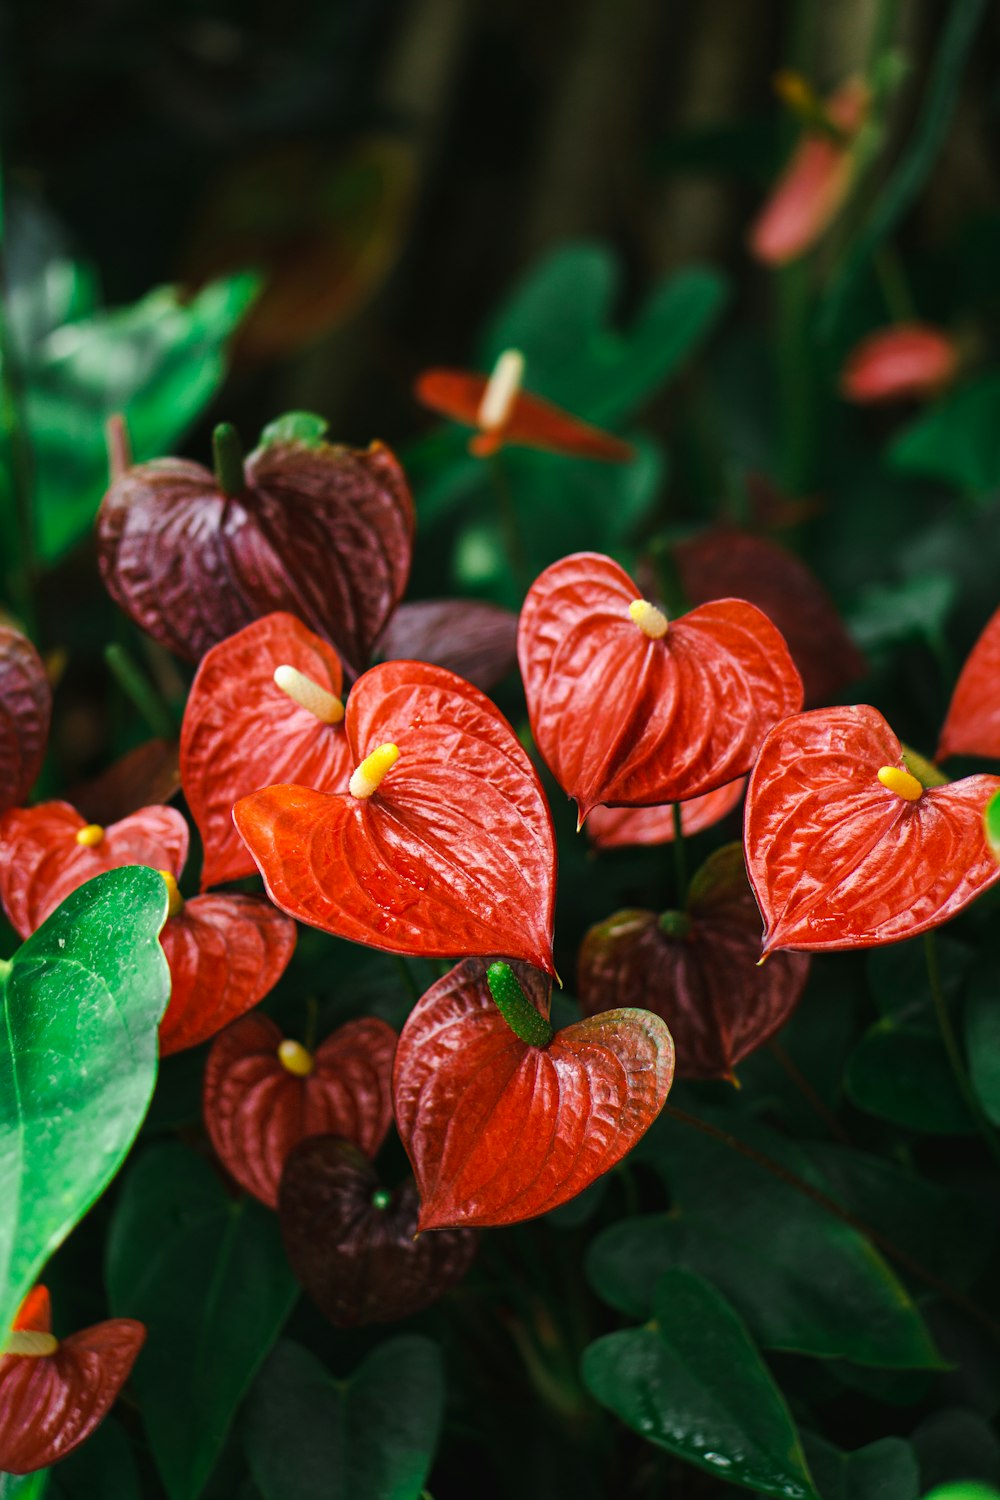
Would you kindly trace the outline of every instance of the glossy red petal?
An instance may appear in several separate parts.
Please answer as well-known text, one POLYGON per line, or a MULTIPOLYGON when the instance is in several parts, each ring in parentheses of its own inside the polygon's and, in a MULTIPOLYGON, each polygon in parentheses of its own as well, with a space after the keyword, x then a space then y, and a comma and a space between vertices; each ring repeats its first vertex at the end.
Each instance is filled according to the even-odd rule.
MULTIPOLYGON (((532 447, 572 457, 629 463, 635 452, 628 443, 577 418, 550 402, 521 390, 514 399, 508 421, 500 429, 481 434, 470 446, 480 456, 487 456, 506 444, 532 447)), ((422 404, 439 413, 471 427, 478 427, 478 412, 489 381, 488 376, 447 369, 432 369, 422 373, 415 384, 415 394, 422 404)))
POLYGON ((723 598, 742 598, 757 606, 782 634, 802 679, 805 704, 818 706, 830 700, 866 671, 866 662, 849 635, 831 598, 815 575, 798 558, 770 540, 729 528, 700 535, 675 547, 674 556, 682 588, 688 599, 696 605, 723 598))
POLYGON ((584 1011, 589 1015, 629 1003, 639 1003, 665 1020, 675 1043, 678 1078, 717 1078, 730 1076, 735 1065, 775 1033, 795 1009, 807 979, 810 959, 803 953, 776 954, 762 967, 759 963, 762 923, 744 868, 742 846, 727 845, 711 856, 693 881, 685 913, 691 925, 683 936, 668 935, 655 912, 623 910, 588 931, 578 959, 578 991, 584 1011))
POLYGON ((297 933, 295 923, 260 898, 232 895, 202 895, 185 902, 181 912, 167 921, 160 938, 171 972, 171 998, 159 1029, 161 1056, 197 1045, 211 1037, 262 1000, 280 979, 294 952, 297 933))
POLYGON ((1000 785, 1000 777, 978 776, 924 791, 917 801, 906 801, 877 780, 880 767, 903 767, 901 746, 882 716, 868 705, 811 711, 778 725, 766 739, 748 786, 744 831, 748 871, 766 924, 765 951, 781 948, 816 950, 864 947, 910 937, 941 924, 1000 880, 1000 868, 989 850, 983 827, 983 808, 1000 785))
MULTIPOLYGON (((633 808, 596 806, 588 817, 586 825, 588 835, 597 848, 607 848, 655 845, 672 842, 674 838, 673 803, 657 806, 633 808)), ((713 791, 680 804, 682 836, 691 836, 718 823, 740 803, 746 786, 746 778, 742 777, 713 791)))
POLYGON ((714 790, 748 771, 770 726, 801 706, 801 682, 781 634, 759 609, 738 599, 718 600, 672 621, 664 637, 653 640, 630 619, 629 606, 641 596, 637 586, 613 560, 598 554, 582 553, 565 558, 545 570, 530 588, 521 615, 518 650, 534 740, 560 785, 577 801, 582 819, 598 804, 635 806, 687 800, 714 790))
POLYGON ((841 372, 840 391, 847 400, 862 404, 934 396, 954 380, 959 369, 959 351, 953 339, 943 331, 933 327, 914 323, 879 329, 866 336, 849 354, 841 372))
POLYGON ((471 427, 477 426, 478 413, 488 382, 488 376, 453 369, 434 368, 421 372, 414 384, 414 395, 421 404, 433 411, 452 420, 471 427))
POLYGON ((55 1353, 49 1356, 8 1355, 0 1357, 0 1471, 16 1474, 32 1473, 65 1457, 89 1437, 109 1411, 130 1372, 145 1339, 145 1327, 132 1319, 112 1319, 62 1339, 55 1353))
POLYGON ((0 813, 25 802, 41 769, 47 744, 51 712, 51 690, 42 661, 31 642, 14 629, 0 625, 0 813))
POLYGON ((350 694, 345 724, 356 765, 384 742, 397 744, 400 758, 373 796, 363 799, 291 786, 272 787, 238 802, 234 811, 235 823, 261 870, 271 899, 288 914, 339 936, 386 951, 436 957, 503 952, 552 972, 551 940, 555 876, 555 848, 550 813, 534 769, 505 718, 480 691, 442 668, 416 662, 392 662, 375 667, 360 679, 350 694))
POLYGON ((208 471, 195 464, 171 459, 133 467, 108 490, 98 517, 98 553, 102 576, 113 598, 139 626, 165 646, 192 661, 257 618, 281 609, 294 613, 335 646, 354 670, 360 670, 405 588, 410 565, 414 524, 413 505, 402 470, 389 450, 377 443, 362 451, 327 445, 273 443, 252 453, 245 468, 247 487, 241 497, 225 497, 208 471))
POLYGON ((87 822, 68 802, 48 802, 29 809, 14 809, 0 818, 0 897, 12 925, 23 939, 30 935, 75 888, 107 870, 135 864, 166 870, 178 878, 187 859, 188 826, 181 813, 169 807, 149 806, 106 828, 101 842, 94 848, 77 843, 77 835, 87 822))
POLYGON ((144 742, 122 757, 96 778, 78 786, 69 794, 68 800, 90 822, 105 825, 118 821, 145 806, 168 803, 180 789, 181 783, 177 742, 158 738, 144 742))
POLYGON ((379 642, 379 654, 385 660, 415 659, 443 666, 487 692, 516 667, 517 616, 510 611, 489 603, 461 600, 439 600, 400 605, 379 642))
POLYGON ((990 758, 1000 758, 1000 609, 990 619, 965 662, 954 691, 941 732, 936 758, 940 761, 954 754, 979 755, 990 758))
POLYGON ((392 1121, 391 1072, 397 1037, 392 1028, 376 1017, 350 1021, 326 1038, 312 1055, 312 1071, 303 1077, 291 1072, 279 1058, 282 1031, 267 1016, 252 1014, 233 1024, 218 1036, 209 1053, 204 1080, 204 1116, 210 1138, 220 1160, 239 1184, 270 1207, 278 1205, 278 1187, 286 1158, 297 1142, 312 1136, 331 1134, 352 1141, 367 1157, 375 1157, 392 1121))
POLYGON ((853 184, 856 162, 850 139, 857 134, 867 114, 870 95, 864 80, 854 77, 843 84, 826 102, 825 109, 830 119, 849 139, 843 144, 820 134, 805 134, 749 232, 749 248, 756 258, 770 265, 782 265, 800 256, 819 239, 837 215, 853 184))
POLYGON ((420 1228, 503 1225, 535 1217, 572 1198, 624 1157, 661 1111, 673 1078, 674 1054, 670 1035, 662 1020, 644 1011, 625 1008, 589 1018, 558 1032, 547 1049, 530 1046, 513 1034, 491 998, 482 962, 466 960, 425 993, 404 1026, 397 1049, 393 1084, 396 1124, 414 1169, 421 1196, 420 1228))
POLYGON ((202 888, 255 873, 257 868, 233 825, 232 810, 237 799, 274 783, 288 780, 317 789, 345 791, 353 765, 343 724, 326 724, 287 695, 274 681, 275 668, 289 664, 338 699, 343 695, 342 668, 335 650, 288 613, 275 613, 255 622, 209 651, 197 671, 186 706, 181 737, 180 762, 184 793, 205 847, 202 888))
POLYGON ((284 1243, 294 1274, 323 1314, 337 1327, 389 1322, 409 1316, 441 1297, 465 1275, 476 1252, 478 1237, 473 1230, 457 1229, 431 1235, 417 1235, 418 1196, 412 1178, 391 1193, 384 1192, 368 1159, 349 1142, 330 1136, 317 1136, 301 1142, 289 1155, 279 1188, 279 1216, 284 1243))

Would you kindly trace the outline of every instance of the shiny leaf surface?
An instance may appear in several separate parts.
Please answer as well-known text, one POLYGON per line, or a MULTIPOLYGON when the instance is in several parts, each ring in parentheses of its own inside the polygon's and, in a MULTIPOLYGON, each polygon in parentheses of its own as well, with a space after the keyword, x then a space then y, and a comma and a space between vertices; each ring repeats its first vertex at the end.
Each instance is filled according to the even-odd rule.
POLYGON ((761 919, 746 876, 741 845, 726 845, 711 856, 692 882, 686 909, 689 926, 684 935, 668 935, 653 912, 634 910, 621 911, 588 931, 579 953, 577 987, 584 1013, 591 1015, 636 1001, 663 1018, 674 1040, 678 1078, 730 1077, 736 1064, 780 1029, 798 1002, 808 977, 809 957, 798 954, 777 954, 767 965, 759 966, 761 919))
POLYGON ((978 755, 1000 760, 1000 625, 1000 609, 988 621, 965 662, 956 684, 941 732, 936 757, 939 762, 954 754, 978 755))
MULTIPOLYGON (((675 829, 672 803, 658 806, 635 808, 610 808, 601 806, 594 808, 588 817, 586 825, 587 834, 597 848, 610 848, 652 845, 673 842, 675 829)), ((713 826, 732 811, 741 801, 746 785, 745 778, 739 778, 734 782, 680 804, 681 830, 685 838, 713 826)))
POLYGON ((904 768, 901 745, 879 712, 865 705, 812 711, 779 724, 765 740, 749 783, 745 820, 745 845, 748 870, 766 925, 764 952, 783 947, 811 950, 863 947, 908 937, 940 925, 1000 879, 1000 869, 990 853, 983 828, 983 809, 1000 782, 995 776, 977 776, 923 791, 916 800, 907 800, 878 779, 881 768, 904 768))
MULTIPOLYGON (((672 1083, 674 1058, 670 1034, 661 1019, 637 1008, 611 1011, 557 1031, 548 1048, 534 1047, 515 1036, 492 1002, 482 963, 469 961, 456 966, 421 998, 402 1031, 396 1055, 393 1086, 396 1123, 420 1187, 422 1230, 457 1224, 483 1226, 514 1223, 542 1214, 575 1196, 627 1154, 660 1112, 672 1083)), ((528 997, 546 1017, 549 995, 537 974, 528 988, 528 997)))
POLYGON ((16 952, 0 985, 4 1023, 0 1053, 0 1221, 0 1341, 37 1272, 115 1175, 139 1127, 153 1092, 157 1059, 156 1028, 170 993, 167 967, 156 938, 167 911, 166 887, 159 875, 147 869, 125 869, 108 873, 69 896, 59 910, 16 952))
POLYGON ((374 1017, 350 1021, 329 1036, 310 1054, 293 1054, 296 1071, 285 1065, 279 1050, 284 1039, 280 1030, 266 1015, 248 1015, 225 1030, 214 1042, 205 1067, 204 1114, 209 1136, 222 1163, 239 1184, 269 1206, 276 1208, 281 1171, 292 1147, 306 1137, 330 1134, 352 1141, 371 1159, 376 1155, 392 1120, 391 1075, 397 1036, 386 1023, 374 1017))
POLYGON ((813 1433, 803 1433, 803 1445, 807 1460, 822 1500, 917 1500, 921 1492, 920 1467, 912 1447, 898 1437, 887 1437, 851 1452, 842 1452, 813 1433))
POLYGON ((517 615, 494 604, 470 600, 436 600, 399 605, 379 643, 378 652, 383 660, 413 659, 434 663, 455 673, 487 692, 516 667, 517 615))
POLYGON ((506 720, 484 694, 446 670, 412 661, 378 665, 357 681, 348 701, 345 728, 355 767, 382 744, 396 744, 400 757, 373 795, 363 798, 318 792, 297 786, 277 786, 242 799, 233 812, 237 827, 261 870, 270 898, 289 915, 342 937, 387 951, 434 957, 504 953, 550 970, 555 851, 550 814, 537 775, 506 720))
POLYGON ((192 661, 257 618, 282 609, 294 613, 335 646, 354 671, 362 670, 374 643, 403 592, 409 572, 414 523, 413 506, 402 470, 388 449, 376 443, 367 450, 277 442, 256 450, 246 463, 244 493, 227 498, 207 470, 187 461, 168 459, 132 468, 108 490, 98 517, 99 561, 103 580, 114 600, 159 643, 192 661))
POLYGON ((551 565, 532 585, 521 613, 518 652, 535 742, 563 789, 577 801, 582 820, 596 804, 644 805, 687 800, 730 782, 749 770, 766 731, 801 705, 801 682, 780 633, 756 607, 738 600, 715 601, 671 622, 662 638, 652 639, 630 618, 629 607, 640 598, 640 590, 614 561, 598 554, 580 552, 551 565))
POLYGON ((785 1500, 816 1500, 798 1436, 785 1402, 738 1315, 709 1283, 686 1271, 673 1270, 660 1277, 655 1300, 655 1323, 650 1327, 605 1335, 585 1351, 582 1367, 584 1381, 591 1393, 639 1435, 724 1480, 785 1500))
POLYGON ((288 781, 322 790, 346 790, 352 764, 343 724, 326 724, 275 684, 273 671, 283 665, 291 666, 339 700, 343 691, 341 663, 334 649, 289 614, 275 613, 252 623, 208 652, 198 670, 186 705, 181 738, 180 762, 183 790, 205 846, 202 888, 254 873, 257 868, 233 825, 232 808, 239 798, 276 782, 288 781))
POLYGON ((25 802, 42 766, 48 738, 52 699, 51 690, 42 661, 31 642, 16 630, 0 624, 0 813, 25 802))
POLYGON ((368 1158, 354 1144, 334 1136, 317 1136, 301 1141, 288 1156, 279 1189, 279 1218, 288 1259, 300 1283, 325 1317, 337 1327, 398 1321, 437 1300, 465 1276, 475 1253, 478 1237, 471 1229, 448 1229, 432 1234, 418 1234, 419 1199, 412 1178, 390 1193, 384 1190, 368 1158))

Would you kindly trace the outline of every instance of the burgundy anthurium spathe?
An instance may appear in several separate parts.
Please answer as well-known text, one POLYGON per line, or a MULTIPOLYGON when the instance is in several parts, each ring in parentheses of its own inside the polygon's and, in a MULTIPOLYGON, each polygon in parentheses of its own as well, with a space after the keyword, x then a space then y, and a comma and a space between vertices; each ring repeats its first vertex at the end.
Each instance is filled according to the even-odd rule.
POLYGON ((378 645, 378 654, 384 660, 414 659, 439 665, 457 674, 487 692, 516 667, 517 616, 511 611, 487 602, 459 599, 444 599, 401 604, 395 612, 378 645))
POLYGON ((840 374, 840 392, 847 400, 860 404, 873 404, 910 398, 921 399, 936 396, 956 379, 961 358, 955 340, 943 330, 924 324, 908 323, 875 330, 851 350, 840 374))
POLYGON ((441 668, 417 662, 389 662, 373 668, 356 682, 348 700, 345 729, 354 768, 346 794, 318 792, 302 786, 274 786, 240 800, 233 811, 236 825, 262 873, 271 900, 290 915, 346 939, 391 952, 437 957, 504 952, 554 972, 551 946, 555 875, 555 847, 550 813, 536 773, 506 719, 477 688, 441 668))
POLYGON ((563 789, 577 801, 581 824, 596 805, 637 806, 686 801, 731 782, 749 770, 760 744, 773 724, 801 707, 802 683, 780 632, 757 607, 737 599, 716 600, 671 622, 641 594, 626 572, 608 556, 580 552, 552 565, 531 586, 521 613, 518 650, 532 730, 537 746, 563 789))
POLYGON ((864 947, 914 936, 945 922, 1000 879, 1000 870, 989 849, 983 825, 984 807, 1000 786, 1000 778, 980 775, 944 785, 925 786, 907 767, 902 746, 880 713, 865 705, 811 711, 778 724, 765 741, 748 786, 744 828, 746 865, 765 923, 764 953, 783 948, 818 950, 864 947))
POLYGON ((679 806, 682 837, 686 838, 713 826, 739 805, 745 791, 746 777, 740 778, 701 796, 682 803, 645 807, 595 807, 588 817, 586 825, 587 835, 598 849, 654 845, 672 842, 675 836, 674 806, 679 806))
POLYGON ((147 1333, 142 1323, 120 1317, 102 1322, 59 1341, 52 1335, 50 1300, 45 1286, 36 1286, 22 1303, 6 1348, 0 1354, 0 1473, 22 1475, 38 1471, 68 1456, 95 1431, 107 1414, 130 1373, 147 1333))
POLYGON ((279 1188, 278 1216, 289 1262, 298 1280, 324 1316, 337 1327, 392 1322, 413 1314, 440 1298, 466 1274, 477 1249, 478 1235, 470 1229, 454 1229, 431 1235, 417 1234, 419 1201, 412 1177, 393 1191, 384 1189, 369 1160, 353 1143, 326 1134, 305 1139, 289 1154, 279 1188))
POLYGON ((8 812, 0 821, 0 898, 11 923, 22 937, 28 937, 73 890, 106 870, 137 864, 158 869, 166 880, 170 896, 169 917, 159 937, 171 971, 171 999, 159 1028, 161 1055, 199 1044, 259 1002, 277 983, 295 950, 296 924, 259 897, 203 894, 185 902, 176 885, 187 855, 188 829, 182 814, 168 807, 144 808, 108 828, 88 823, 67 803, 55 802, 8 812))
POLYGON ((941 732, 936 757, 939 762, 955 754, 977 755, 1000 760, 1000 610, 997 610, 988 622, 965 662, 954 691, 941 732))
POLYGON ((375 1157, 392 1120, 391 1085, 392 1064, 397 1038, 391 1027, 376 1017, 347 1022, 312 1051, 284 1035, 271 1019, 256 1012, 233 1023, 215 1039, 206 1064, 203 1094, 205 1124, 218 1157, 237 1182, 269 1207, 276 1207, 282 1169, 292 1148, 307 1137, 330 1134, 352 1141, 367 1157, 375 1157))
MULTIPOLYGON (((393 1087, 396 1124, 414 1169, 421 1198, 419 1229, 505 1225, 535 1217, 569 1200, 623 1158, 657 1117, 666 1099, 674 1075, 674 1049, 665 1022, 646 1011, 628 1007, 588 1018, 553 1034, 546 1045, 533 1045, 513 1031, 493 1000, 482 961, 470 960, 459 964, 423 995, 403 1027, 396 1053, 393 1087)), ((540 975, 522 972, 527 997, 544 1022, 548 1018, 549 988, 540 975)))
POLYGON ((255 450, 244 466, 230 461, 231 474, 217 477, 198 464, 169 458, 129 468, 107 492, 98 516, 98 557, 103 580, 113 599, 155 640, 190 661, 198 661, 209 649, 258 618, 276 611, 290 611, 334 645, 354 672, 364 669, 374 644, 405 589, 410 567, 414 526, 413 504, 402 470, 390 451, 378 442, 365 451, 301 441, 275 441, 255 450))
POLYGON ((291 615, 279 612, 256 621, 208 652, 198 670, 186 705, 181 737, 180 762, 183 790, 205 846, 202 888, 255 873, 256 867, 233 823, 232 810, 238 798, 285 779, 316 789, 345 791, 353 765, 344 727, 343 678, 340 660, 332 648, 291 615))
POLYGON ((734 843, 715 852, 694 876, 684 911, 622 910, 588 930, 578 958, 578 991, 585 1014, 594 1014, 636 1000, 665 1020, 674 1040, 678 1078, 732 1078, 735 1065, 781 1028, 799 1002, 808 974, 808 955, 782 952, 759 966, 762 923, 745 871, 742 846, 734 843))
POLYGON ((41 769, 47 745, 52 703, 51 688, 42 662, 32 643, 19 632, 9 627, 0 625, 0 813, 25 801, 41 769))

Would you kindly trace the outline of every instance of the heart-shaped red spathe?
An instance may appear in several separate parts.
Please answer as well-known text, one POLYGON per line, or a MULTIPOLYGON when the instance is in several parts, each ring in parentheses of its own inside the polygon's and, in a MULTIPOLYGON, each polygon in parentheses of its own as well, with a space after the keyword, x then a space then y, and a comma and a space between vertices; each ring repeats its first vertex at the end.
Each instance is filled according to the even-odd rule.
POLYGON ((964 664, 954 691, 941 732, 936 758, 939 762, 954 754, 968 754, 1000 759, 1000 609, 991 617, 964 664))
POLYGON ((578 990, 585 1013, 594 1014, 636 998, 665 1020, 674 1040, 679 1078, 731 1078, 735 1065, 775 1033, 795 1009, 805 985, 810 961, 807 954, 779 953, 760 967, 761 919, 745 871, 741 844, 724 846, 709 858, 693 879, 684 913, 669 913, 663 924, 654 911, 622 910, 589 930, 581 947, 578 963, 578 990))
MULTIPOLYGON (((34 1472, 66 1457, 91 1435, 107 1414, 131 1370, 147 1334, 143 1325, 132 1319, 111 1319, 61 1340, 51 1354, 8 1354, 0 1356, 0 1471, 19 1475, 34 1472)), ((51 1321, 48 1294, 44 1287, 37 1287, 27 1296, 13 1329, 50 1333, 51 1321)))
POLYGON ((343 723, 327 723, 294 700, 273 681, 276 668, 289 665, 338 700, 343 687, 341 663, 334 649, 289 614, 278 612, 255 622, 209 651, 197 671, 186 706, 181 737, 180 761, 183 790, 205 846, 202 889, 256 872, 256 866, 233 825, 232 808, 240 797, 286 779, 315 789, 345 791, 353 765, 343 723))
POLYGON ((245 464, 245 489, 237 496, 224 495, 212 473, 196 464, 172 458, 135 466, 115 481, 105 497, 98 518, 98 555, 102 578, 115 601, 154 639, 192 662, 255 619, 279 610, 291 611, 334 645, 355 672, 365 667, 373 645, 403 593, 409 573, 414 526, 413 503, 401 468, 387 448, 377 443, 362 451, 324 444, 279 441, 256 450, 245 464))
POLYGON ((487 602, 454 599, 423 601, 401 605, 394 614, 379 644, 378 651, 383 660, 415 659, 443 666, 487 692, 515 668, 518 617, 511 611, 487 602))
POLYGON ((474 1230, 454 1229, 431 1235, 417 1235, 418 1196, 412 1177, 391 1193, 383 1190, 370 1162, 351 1142, 332 1136, 314 1136, 299 1143, 288 1156, 279 1189, 279 1220, 289 1262, 297 1279, 326 1318, 338 1327, 390 1322, 409 1316, 441 1297, 467 1273, 479 1241, 474 1230))
POLYGON ((909 398, 926 399, 937 395, 956 378, 960 365, 960 352, 956 341, 942 329, 917 323, 891 325, 871 332, 850 351, 840 374, 840 393, 848 400, 863 404, 895 401, 909 398))
POLYGON ((924 791, 910 802, 879 780, 881 768, 904 769, 902 747, 883 717, 871 706, 811 710, 776 727, 766 739, 749 782, 743 834, 748 871, 766 926, 764 952, 780 948, 817 950, 865 947, 911 937, 945 922, 1000 879, 1000 869, 988 847, 983 826, 983 809, 1000 786, 1000 778, 980 775, 924 791))
POLYGON ((352 1141, 367 1157, 375 1157, 392 1121, 391 1072, 397 1037, 392 1028, 376 1017, 350 1021, 328 1036, 311 1055, 302 1049, 292 1055, 293 1066, 311 1068, 307 1073, 291 1071, 278 1051, 284 1040, 281 1030, 267 1016, 250 1014, 226 1029, 213 1043, 206 1066, 203 1092, 205 1124, 218 1157, 239 1184, 270 1207, 276 1207, 282 1169, 292 1148, 307 1137, 330 1134, 352 1141))
MULTIPOLYGON (((512 400, 507 418, 500 427, 480 431, 469 443, 470 453, 487 458, 505 445, 527 446, 572 457, 629 463, 635 452, 628 443, 577 418, 550 402, 520 389, 512 400)), ((417 399, 432 410, 471 427, 480 427, 480 410, 491 377, 459 370, 434 368, 422 373, 414 386, 417 399)))
POLYGON ((0 813, 25 801, 41 769, 47 744, 52 704, 51 690, 43 663, 31 642, 16 630, 0 625, 0 813))
POLYGON ((0 897, 11 924, 22 938, 27 938, 75 888, 105 871, 129 865, 143 865, 165 870, 177 878, 184 866, 188 848, 188 825, 180 812, 164 806, 147 807, 104 829, 99 843, 94 846, 79 843, 76 836, 87 826, 84 818, 68 803, 56 801, 8 811, 0 821, 0 897))
POLYGON ((670 622, 663 637, 654 640, 630 618, 629 607, 641 598, 639 588, 611 558, 583 552, 563 559, 545 570, 530 588, 521 614, 518 649, 533 735, 540 751, 562 788, 577 801, 581 822, 598 804, 637 806, 689 800, 746 774, 768 729, 801 706, 802 684, 781 634, 759 609, 738 599, 718 600, 670 622))
MULTIPOLYGON (((673 803, 658 806, 631 808, 595 807, 588 817, 586 826, 588 837, 600 849, 654 845, 672 842, 675 835, 673 803)), ((718 823, 741 802, 747 779, 742 777, 713 791, 679 804, 682 836, 689 837, 718 823)))
POLYGON ((416 662, 390 662, 371 669, 354 685, 344 723, 355 766, 386 742, 397 745, 400 758, 368 798, 321 792, 298 786, 275 786, 240 800, 234 810, 235 824, 263 874, 270 899, 292 916, 341 937, 386 951, 432 957, 506 953, 554 973, 551 944, 556 854, 550 813, 535 771, 507 721, 481 691, 442 668, 416 662))
MULTIPOLYGON (((396 1124, 414 1169, 421 1197, 419 1229, 513 1224, 542 1214, 575 1196, 624 1157, 660 1113, 673 1079, 674 1051, 668 1028, 659 1017, 638 1009, 620 1009, 589 1018, 557 1032, 547 1048, 529 1045, 514 1034, 492 1001, 482 961, 464 961, 432 987, 417 1004, 402 1031, 396 1053, 393 1084, 396 1124)), ((548 1015, 548 990, 538 975, 524 987, 542 1015, 548 1015)))

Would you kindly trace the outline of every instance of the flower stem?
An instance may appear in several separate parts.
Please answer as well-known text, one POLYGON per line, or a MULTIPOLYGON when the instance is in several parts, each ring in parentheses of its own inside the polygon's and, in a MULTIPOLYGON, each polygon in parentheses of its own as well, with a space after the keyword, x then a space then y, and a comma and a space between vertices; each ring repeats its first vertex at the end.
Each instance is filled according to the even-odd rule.
POLYGON ((525 994, 512 968, 506 963, 499 961, 490 965, 487 971, 487 982, 492 997, 506 1023, 518 1038, 530 1045, 541 1048, 547 1047, 553 1039, 554 1033, 552 1026, 538 1011, 525 994))
POLYGON ((924 933, 925 955, 931 994, 943 1042, 956 1084, 969 1111, 976 1123, 984 1142, 996 1161, 1000 1164, 1000 1137, 983 1110, 972 1084, 953 1025, 941 978, 939 957, 934 931, 924 933))
POLYGON ((686 907, 688 891, 687 856, 681 816, 681 804, 674 802, 671 809, 674 835, 672 842, 677 905, 681 908, 686 907))
POLYGON ((497 504, 497 508, 508 564, 519 591, 522 595, 527 592, 530 582, 527 562, 513 495, 502 456, 498 453, 492 455, 486 460, 497 504))
POLYGON ((169 710, 160 698, 153 686, 125 648, 120 643, 111 643, 105 647, 104 655, 106 664, 122 690, 145 721, 156 737, 170 740, 175 737, 175 726, 169 710))

